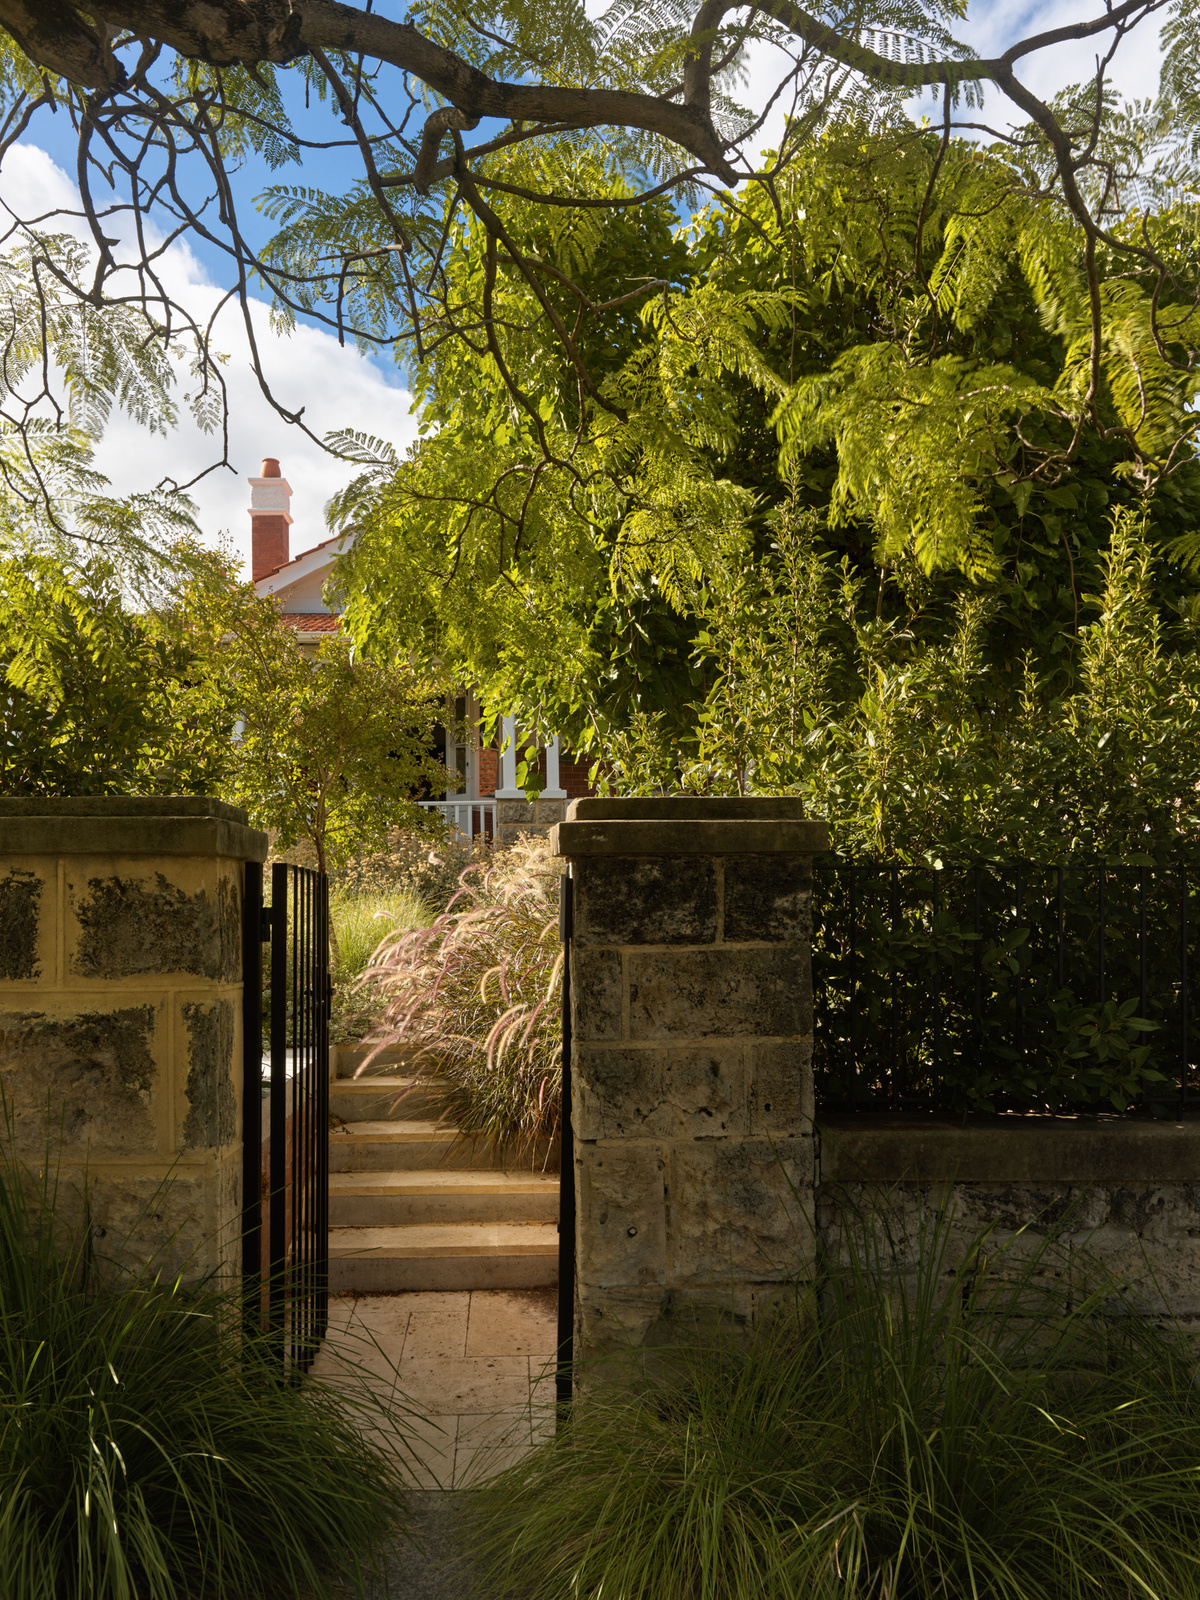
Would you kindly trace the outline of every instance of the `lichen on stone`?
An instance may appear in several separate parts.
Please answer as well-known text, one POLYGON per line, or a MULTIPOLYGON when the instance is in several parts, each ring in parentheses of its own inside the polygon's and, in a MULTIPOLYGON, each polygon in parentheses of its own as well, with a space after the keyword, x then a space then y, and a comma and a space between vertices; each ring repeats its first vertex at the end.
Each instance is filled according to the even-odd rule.
POLYGON ((189 1109, 183 1127, 184 1148, 214 1148, 232 1143, 236 1136, 237 1111, 232 1079, 234 1036, 234 1009, 228 1000, 219 1000, 210 1004, 186 1003, 182 1009, 189 1036, 189 1071, 185 1088, 189 1109))
POLYGON ((77 975, 112 979, 150 973, 182 972, 214 979, 227 978, 223 922, 227 921, 228 909, 212 900, 204 889, 190 895, 158 872, 152 885, 146 880, 114 876, 88 879, 89 897, 75 907, 80 933, 73 965, 77 975))
POLYGON ((0 1013, 0 1064, 6 1096, 15 1121, 18 1143, 25 1148, 44 1148, 47 1139, 62 1140, 65 1147, 88 1146, 107 1153, 138 1154, 157 1151, 157 1135, 150 1104, 158 1073, 151 1046, 156 1024, 156 1007, 149 1005, 57 1016, 35 1011, 0 1013))
POLYGON ((43 881, 36 873, 13 867, 0 882, 0 978, 11 980, 32 979, 41 976, 37 955, 40 905, 43 881))

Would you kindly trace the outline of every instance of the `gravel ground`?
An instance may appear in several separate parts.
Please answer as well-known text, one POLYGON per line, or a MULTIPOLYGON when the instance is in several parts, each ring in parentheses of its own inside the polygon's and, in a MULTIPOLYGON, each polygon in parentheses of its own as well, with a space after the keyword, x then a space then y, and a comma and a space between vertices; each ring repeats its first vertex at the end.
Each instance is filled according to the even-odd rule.
POLYGON ((464 1559, 455 1549, 454 1529, 455 1511, 460 1497, 452 1492, 422 1491, 412 1493, 410 1506, 420 1547, 406 1541, 389 1554, 385 1579, 367 1591, 367 1600, 487 1600, 472 1579, 464 1559))

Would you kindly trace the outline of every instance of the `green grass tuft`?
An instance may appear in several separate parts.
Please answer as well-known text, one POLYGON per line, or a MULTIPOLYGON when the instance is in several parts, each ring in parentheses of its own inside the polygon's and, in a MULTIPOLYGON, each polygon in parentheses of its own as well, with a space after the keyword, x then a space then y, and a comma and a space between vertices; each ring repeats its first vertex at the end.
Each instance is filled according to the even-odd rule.
POLYGON ((393 887, 374 890, 351 886, 337 888, 330 896, 330 919, 337 947, 330 963, 334 994, 330 1023, 331 1038, 340 1041, 360 1038, 378 1025, 384 1008, 375 990, 360 982, 380 944, 405 930, 423 927, 431 921, 430 909, 410 887, 393 887))
POLYGON ((486 1594, 536 1600, 1049 1600, 1192 1600, 1200 1593, 1200 1390, 1172 1339, 1144 1319, 1121 1286, 1105 1280, 1084 1297, 1069 1291, 1054 1237, 1000 1245, 982 1232, 960 1256, 948 1221, 938 1218, 901 1249, 891 1219, 876 1214, 843 1235, 844 1259, 819 1285, 819 1317, 811 1289, 797 1290, 779 1312, 750 1332, 727 1329, 639 1360, 640 1382, 623 1389, 584 1369, 585 1391, 556 1437, 475 1493, 474 1544, 486 1594))
POLYGON ((158 1279, 153 1266, 122 1275, 92 1258, 90 1228, 69 1222, 70 1195, 57 1192, 50 1162, 38 1178, 0 1156, 0 1600, 312 1600, 348 1579, 359 1594, 377 1551, 402 1530, 404 1498, 398 1459, 364 1443, 362 1424, 395 1431, 393 1420, 365 1394, 306 1380, 297 1387, 280 1384, 263 1352, 243 1346, 238 1303, 228 1292, 158 1279))

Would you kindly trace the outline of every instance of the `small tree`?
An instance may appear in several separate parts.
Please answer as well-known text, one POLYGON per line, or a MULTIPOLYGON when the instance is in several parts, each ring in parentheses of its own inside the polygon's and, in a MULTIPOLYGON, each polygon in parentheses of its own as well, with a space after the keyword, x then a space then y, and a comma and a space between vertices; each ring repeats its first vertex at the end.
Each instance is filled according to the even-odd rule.
POLYGON ((224 791, 247 809, 256 823, 274 833, 276 847, 285 851, 301 841, 311 846, 321 871, 337 866, 357 851, 379 848, 394 827, 430 827, 432 819, 415 802, 422 789, 443 790, 448 778, 444 767, 432 753, 441 687, 420 676, 402 656, 387 660, 364 658, 345 637, 332 636, 311 655, 302 650, 274 600, 258 597, 252 585, 233 581, 221 559, 215 557, 172 616, 173 624, 203 660, 205 669, 190 694, 191 706, 202 722, 224 709, 237 720, 226 758, 224 791))

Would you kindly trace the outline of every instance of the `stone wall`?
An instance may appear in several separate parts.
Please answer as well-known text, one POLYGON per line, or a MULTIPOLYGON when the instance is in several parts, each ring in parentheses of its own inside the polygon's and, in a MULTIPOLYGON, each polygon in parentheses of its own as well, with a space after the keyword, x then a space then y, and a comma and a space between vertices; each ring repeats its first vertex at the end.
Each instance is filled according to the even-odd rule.
POLYGON ((972 1238, 984 1227, 993 1227, 997 1240, 1010 1240, 1021 1228, 1035 1238, 1051 1227, 1063 1230, 1052 1270, 1066 1274, 1079 1294, 1094 1286, 1096 1271, 1117 1273, 1134 1285, 1135 1301, 1149 1313, 1169 1316, 1187 1336, 1200 1338, 1200 1120, 1166 1123, 1107 1116, 1005 1118, 962 1124, 919 1118, 862 1115, 818 1118, 817 1222, 819 1247, 827 1262, 837 1260, 844 1221, 876 1204, 880 1190, 888 1195, 902 1269, 931 1218, 940 1211, 946 1220, 948 1247, 942 1270, 955 1273, 972 1238))
POLYGON ((553 826, 563 820, 566 806, 565 800, 541 800, 502 799, 496 800, 496 842, 501 846, 512 844, 524 833, 547 838, 553 826))
POLYGON ((825 846, 825 826, 803 821, 794 801, 674 799, 616 802, 577 800, 552 836, 555 851, 569 859, 574 888, 571 946, 572 1100, 577 1200, 576 1352, 586 1360, 609 1350, 653 1341, 662 1319, 734 1311, 753 1319, 783 1279, 806 1274, 812 1265, 811 855, 825 846))
POLYGON ((241 1212, 242 905, 245 861, 264 859, 267 837, 247 827, 244 813, 213 800, 183 797, 0 800, 0 1077, 18 1153, 33 1164, 60 1150, 64 1191, 79 1205, 85 1171, 98 1252, 112 1256, 161 1250, 170 1263, 204 1271, 233 1256, 241 1212), (137 1243, 126 1242, 137 1223, 137 1243))

